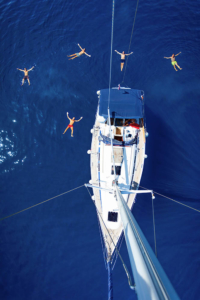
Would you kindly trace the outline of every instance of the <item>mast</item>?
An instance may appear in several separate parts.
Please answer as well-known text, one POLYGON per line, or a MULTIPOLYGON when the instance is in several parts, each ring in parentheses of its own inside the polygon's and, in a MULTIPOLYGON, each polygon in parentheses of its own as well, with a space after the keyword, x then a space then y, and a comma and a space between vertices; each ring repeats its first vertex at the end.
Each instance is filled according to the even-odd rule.
POLYGON ((168 278, 155 255, 136 221, 123 198, 121 194, 117 185, 115 185, 116 197, 118 202, 119 210, 123 225, 125 238, 132 270, 135 282, 135 290, 139 299, 149 300, 156 299, 160 300, 165 299, 171 299, 175 300, 179 298, 168 278))

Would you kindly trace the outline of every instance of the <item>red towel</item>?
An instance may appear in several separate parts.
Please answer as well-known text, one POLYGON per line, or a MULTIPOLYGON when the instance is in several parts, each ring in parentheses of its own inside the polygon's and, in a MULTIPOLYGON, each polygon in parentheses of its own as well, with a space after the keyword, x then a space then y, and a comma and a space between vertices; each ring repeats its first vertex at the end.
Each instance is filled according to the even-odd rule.
POLYGON ((135 123, 136 124, 130 124, 129 126, 133 127, 134 128, 139 129, 140 128, 139 124, 135 123))

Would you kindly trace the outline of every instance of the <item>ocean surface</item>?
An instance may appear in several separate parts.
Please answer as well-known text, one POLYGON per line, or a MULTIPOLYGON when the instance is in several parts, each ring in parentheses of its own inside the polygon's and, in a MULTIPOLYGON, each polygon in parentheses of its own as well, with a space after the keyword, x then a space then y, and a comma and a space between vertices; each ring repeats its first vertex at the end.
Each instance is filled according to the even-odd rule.
MULTIPOLYGON (((0 196, 0 218, 7 216, 84 184, 90 180, 90 168, 88 150, 91 146, 91 137, 90 130, 94 123, 97 104, 96 90, 108 88, 109 81, 110 44, 112 13, 112 1, 51 0, 4 1, 0 0, 0 76, 0 179, 1 183, 0 196), (74 128, 74 138, 71 138, 70 133, 62 134, 68 124, 67 111, 70 117, 83 118, 74 128), (31 85, 20 86, 24 74, 16 68, 29 69, 34 66, 34 70, 29 72, 31 85), (79 51, 78 42, 92 58, 85 56, 69 61, 67 56, 79 51)), ((141 89, 145 91, 146 124, 149 133, 146 150, 147 155, 141 185, 191 206, 200 209, 200 134, 200 59, 199 55, 200 35, 200 2, 192 0, 141 1, 139 3, 131 47, 133 54, 129 57, 124 84, 132 88, 141 89), (182 51, 176 60, 183 70, 175 72, 169 60, 162 58, 182 51)), ((105 270, 95 208, 85 188, 79 189, 14 216, 0 222, 0 300, 20 300, 107 299, 107 271, 105 270)), ((154 201, 158 258, 181 299, 199 299, 200 289, 200 213, 189 209, 157 195, 154 201)), ((136 1, 124 0, 116 1, 115 12, 113 50, 128 51, 135 11, 136 1)), ((133 213, 152 247, 154 248, 151 197, 139 195, 133 209, 133 213)), ((136 299, 135 293, 129 288, 127 278, 119 259, 113 271, 114 299, 121 300, 136 299)), ((113 51, 112 86, 117 86, 122 80, 124 74, 120 70, 120 57, 113 51)), ((125 241, 121 249, 121 254, 130 271, 130 266, 125 241)))

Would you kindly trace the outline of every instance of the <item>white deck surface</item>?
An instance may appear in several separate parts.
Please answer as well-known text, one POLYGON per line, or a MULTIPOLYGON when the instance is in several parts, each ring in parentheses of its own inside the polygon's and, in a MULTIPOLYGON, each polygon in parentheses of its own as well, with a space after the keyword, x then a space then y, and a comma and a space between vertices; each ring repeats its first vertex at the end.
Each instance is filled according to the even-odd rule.
MULTIPOLYGON (((132 182, 135 182, 139 185, 141 178, 144 164, 145 146, 145 134, 144 127, 140 128, 140 130, 130 127, 118 127, 117 132, 116 131, 116 127, 112 126, 114 134, 119 133, 123 135, 123 141, 130 139, 132 138, 126 137, 131 134, 133 138, 138 131, 138 144, 126 147, 114 147, 115 166, 121 166, 121 174, 118 178, 118 185, 120 189, 130 189, 132 182)), ((114 179, 114 175, 111 175, 111 170, 113 165, 112 158, 111 146, 99 141, 100 130, 104 136, 108 136, 109 132, 109 127, 105 124, 100 124, 96 118, 94 129, 92 136, 91 154, 91 158, 90 162, 91 166, 91 176, 92 184, 98 186, 105 188, 112 188, 112 182, 114 179)), ((104 240, 109 256, 112 255, 115 248, 121 235, 123 229, 119 213, 117 222, 108 221, 108 212, 118 212, 118 205, 113 194, 108 192, 93 188, 95 203, 104 240), (110 234, 114 242, 114 244, 113 243, 109 235, 110 234)), ((128 203, 129 208, 131 209, 135 200, 135 194, 123 194, 124 198, 128 203)))

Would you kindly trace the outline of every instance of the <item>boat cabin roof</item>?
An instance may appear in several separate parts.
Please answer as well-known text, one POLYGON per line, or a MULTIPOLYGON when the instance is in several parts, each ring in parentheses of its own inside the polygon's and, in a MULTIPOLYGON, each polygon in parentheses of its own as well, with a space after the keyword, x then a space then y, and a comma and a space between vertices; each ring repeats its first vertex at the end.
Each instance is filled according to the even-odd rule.
MULTIPOLYGON (((142 98, 144 94, 143 91, 139 90, 131 89, 111 89, 110 92, 110 116, 113 118, 142 118, 143 116, 143 100, 142 98)), ((99 111, 99 115, 104 117, 107 118, 108 116, 108 105, 109 89, 102 89, 101 91, 100 89, 99 111)))

